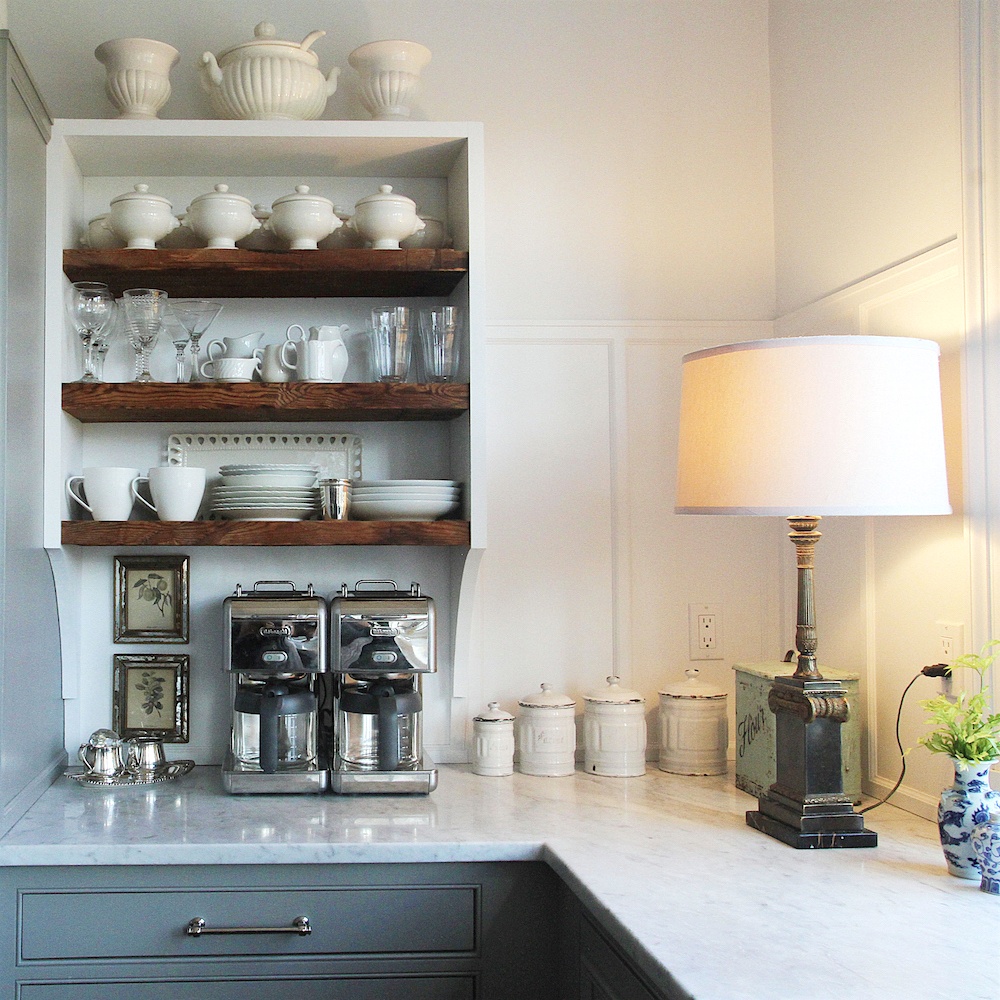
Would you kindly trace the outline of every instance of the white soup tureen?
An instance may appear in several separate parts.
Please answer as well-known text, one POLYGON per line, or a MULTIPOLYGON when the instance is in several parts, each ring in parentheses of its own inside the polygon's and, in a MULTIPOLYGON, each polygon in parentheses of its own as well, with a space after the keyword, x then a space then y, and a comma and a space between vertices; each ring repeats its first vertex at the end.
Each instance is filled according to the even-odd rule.
POLYGON ((323 113, 327 100, 336 90, 339 68, 333 68, 325 78, 318 68, 318 57, 309 49, 315 41, 327 33, 321 30, 313 31, 300 43, 277 40, 275 25, 265 21, 256 25, 254 40, 231 47, 216 57, 210 52, 203 53, 200 69, 201 81, 217 114, 224 119, 289 120, 315 120, 323 113))

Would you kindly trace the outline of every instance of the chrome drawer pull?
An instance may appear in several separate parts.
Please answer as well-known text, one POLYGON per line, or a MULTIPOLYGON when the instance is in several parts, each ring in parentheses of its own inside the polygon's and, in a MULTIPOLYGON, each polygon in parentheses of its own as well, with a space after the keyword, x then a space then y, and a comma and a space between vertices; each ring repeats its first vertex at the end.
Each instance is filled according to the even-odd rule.
POLYGON ((249 934, 290 933, 304 936, 313 933, 307 916, 299 916, 293 920, 291 926, 281 927, 227 927, 209 928, 205 919, 201 917, 192 918, 187 925, 186 932, 189 936, 200 936, 204 934, 249 934))

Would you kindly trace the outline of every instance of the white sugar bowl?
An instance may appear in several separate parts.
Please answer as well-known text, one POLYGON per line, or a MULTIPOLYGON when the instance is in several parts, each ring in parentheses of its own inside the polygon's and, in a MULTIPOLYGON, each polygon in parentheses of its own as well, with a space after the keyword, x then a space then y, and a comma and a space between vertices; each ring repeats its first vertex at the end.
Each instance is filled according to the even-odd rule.
POLYGON ((440 219, 418 213, 418 217, 424 222, 424 228, 410 236, 400 241, 400 246, 405 249, 439 249, 446 245, 448 238, 445 223, 440 219))
POLYGON ((80 241, 81 247, 95 250, 118 249, 125 247, 125 241, 112 232, 107 223, 108 213, 103 213, 90 220, 86 231, 80 241))
POLYGON ((230 192, 228 184, 220 183, 215 185, 213 191, 196 197, 188 208, 185 223, 197 237, 205 241, 208 247, 214 249, 236 249, 236 240, 241 239, 260 227, 261 223, 254 217, 252 204, 249 199, 230 192))
POLYGON ((333 203, 327 198, 312 194, 308 185, 301 184, 296 186, 295 192, 277 199, 272 205, 272 213, 263 226, 279 239, 288 243, 291 250, 317 249, 319 240, 323 240, 343 224, 334 211, 333 203))
POLYGON ((515 748, 514 729, 514 716, 501 709, 498 702, 494 701, 488 704, 487 710, 474 718, 473 723, 474 736, 472 769, 476 774, 488 776, 505 776, 514 773, 513 760, 515 748))
POLYGON ((265 21, 255 27, 253 40, 229 48, 216 57, 208 51, 203 54, 200 68, 201 82, 220 118, 250 120, 314 120, 322 115, 328 98, 336 91, 339 69, 335 68, 325 77, 318 68, 318 57, 310 49, 313 43, 327 33, 321 30, 311 32, 301 43, 277 40, 275 25, 265 21))
POLYGON ((647 731, 645 715, 645 700, 639 692, 620 687, 620 677, 613 675, 608 677, 604 687, 584 695, 584 767, 587 772, 600 775, 624 777, 644 775, 645 771, 645 756, 647 731))
POLYGON ((686 681, 671 685, 660 691, 660 716, 661 740, 659 768, 667 772, 690 775, 726 774, 728 742, 727 694, 723 689, 700 679, 698 668, 690 667, 685 671, 686 681))
POLYGON ((150 193, 147 183, 135 184, 133 192, 127 192, 111 200, 107 224, 111 231, 126 243, 127 248, 155 249, 156 242, 178 227, 180 221, 173 215, 171 203, 164 197, 150 193))
POLYGON ((347 224, 376 249, 400 249, 400 241, 422 230, 425 224, 417 215, 415 202, 406 196, 393 193, 392 185, 382 184, 377 193, 360 199, 355 206, 355 214, 347 224))
POLYGON ((564 776, 574 774, 575 768, 576 729, 575 723, 576 703, 569 696, 555 692, 550 684, 542 683, 540 692, 527 695, 519 700, 519 714, 516 730, 516 740, 519 770, 524 774, 548 776, 564 776))

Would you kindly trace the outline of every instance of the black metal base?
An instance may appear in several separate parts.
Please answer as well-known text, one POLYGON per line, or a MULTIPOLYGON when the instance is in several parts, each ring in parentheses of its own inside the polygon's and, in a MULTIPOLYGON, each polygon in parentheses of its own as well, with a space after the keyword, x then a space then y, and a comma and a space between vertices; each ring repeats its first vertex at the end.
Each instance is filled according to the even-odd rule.
POLYGON ((808 832, 781 822, 759 811, 747 811, 745 820, 749 826, 797 849, 868 848, 877 846, 877 833, 862 826, 860 830, 819 830, 808 832))

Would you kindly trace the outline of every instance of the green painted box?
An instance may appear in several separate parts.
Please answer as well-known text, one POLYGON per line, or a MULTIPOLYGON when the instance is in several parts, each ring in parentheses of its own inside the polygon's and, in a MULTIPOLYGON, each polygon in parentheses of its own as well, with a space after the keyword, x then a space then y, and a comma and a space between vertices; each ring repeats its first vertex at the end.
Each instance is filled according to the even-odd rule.
MULTIPOLYGON (((774 676, 793 674, 794 664, 777 661, 751 664, 735 664, 733 668, 736 674, 735 719, 736 764, 735 783, 738 788, 757 797, 774 782, 776 774, 775 739, 775 719, 768 707, 768 693, 774 676)), ((843 684, 850 711, 849 719, 842 727, 843 790, 856 805, 861 799, 859 684, 857 674, 820 666, 824 678, 839 680, 843 684)))

